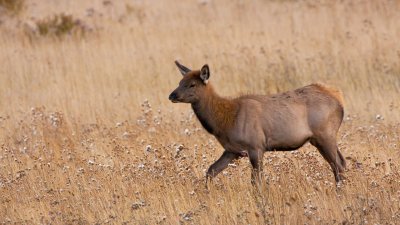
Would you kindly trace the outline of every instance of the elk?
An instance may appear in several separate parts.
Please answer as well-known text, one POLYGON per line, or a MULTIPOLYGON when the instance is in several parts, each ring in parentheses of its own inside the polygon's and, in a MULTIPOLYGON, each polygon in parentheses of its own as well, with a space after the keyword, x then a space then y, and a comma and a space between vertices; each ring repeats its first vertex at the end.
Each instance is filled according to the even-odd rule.
POLYGON ((294 90, 272 95, 245 95, 234 98, 225 98, 218 95, 209 81, 211 71, 206 63, 200 70, 192 70, 176 61, 174 62, 183 76, 178 86, 169 96, 169 100, 175 103, 190 103, 195 114, 200 122, 207 132, 215 136, 224 149, 222 156, 210 166, 206 174, 206 181, 210 180, 227 167, 232 161, 241 157, 248 156, 252 167, 251 180, 252 184, 258 183, 262 169, 263 153, 267 151, 290 151, 300 149, 307 141, 317 148, 322 156, 329 164, 332 170, 337 184, 341 182, 343 178, 342 174, 346 166, 346 162, 337 145, 336 136, 344 116, 343 99, 340 91, 319 83, 312 84, 294 90))

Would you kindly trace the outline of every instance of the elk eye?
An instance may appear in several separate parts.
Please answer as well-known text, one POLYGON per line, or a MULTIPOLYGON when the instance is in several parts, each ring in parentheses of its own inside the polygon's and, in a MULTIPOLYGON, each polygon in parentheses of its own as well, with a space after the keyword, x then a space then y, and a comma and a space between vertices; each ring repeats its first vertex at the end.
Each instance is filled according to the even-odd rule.
POLYGON ((189 86, 191 88, 192 88, 196 86, 194 83, 189 86))

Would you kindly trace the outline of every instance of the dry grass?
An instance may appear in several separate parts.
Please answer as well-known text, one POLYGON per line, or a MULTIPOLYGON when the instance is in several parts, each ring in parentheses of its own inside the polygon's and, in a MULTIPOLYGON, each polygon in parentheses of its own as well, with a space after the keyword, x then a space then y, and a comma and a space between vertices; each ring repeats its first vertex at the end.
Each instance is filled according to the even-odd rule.
POLYGON ((335 3, 328 1, 259 1, 246 4, 240 1, 195 1, 191 2, 169 1, 156 2, 148 1, 72 1, 26 0, 24 10, 17 18, 0 15, 0 145, 0 223, 61 223, 86 224, 90 223, 169 224, 185 223, 205 224, 396 224, 400 219, 400 126, 399 121, 400 59, 400 18, 398 1, 344 1, 335 3), (265 154, 265 185, 257 190, 251 188, 249 164, 245 158, 238 161, 219 176, 209 190, 204 189, 204 171, 222 152, 220 145, 201 128, 188 105, 173 105, 166 99, 181 77, 172 62, 178 58, 186 65, 199 69, 205 62, 211 66, 211 80, 223 95, 252 92, 270 94, 322 80, 343 90, 346 102, 346 118, 339 135, 340 147, 348 162, 347 183, 337 191, 329 166, 312 146, 306 145, 300 151, 287 153, 275 152, 265 154), (71 34, 62 39, 31 36, 37 31, 36 22, 64 13, 78 19, 88 32, 85 36, 71 34))

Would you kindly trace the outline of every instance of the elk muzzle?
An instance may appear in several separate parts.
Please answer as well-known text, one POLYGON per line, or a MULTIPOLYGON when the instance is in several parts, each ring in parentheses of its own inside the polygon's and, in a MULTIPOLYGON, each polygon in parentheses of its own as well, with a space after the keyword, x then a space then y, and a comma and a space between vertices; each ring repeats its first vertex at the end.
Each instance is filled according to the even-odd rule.
POLYGON ((174 103, 178 103, 179 102, 178 97, 175 91, 173 92, 169 95, 169 100, 174 103))

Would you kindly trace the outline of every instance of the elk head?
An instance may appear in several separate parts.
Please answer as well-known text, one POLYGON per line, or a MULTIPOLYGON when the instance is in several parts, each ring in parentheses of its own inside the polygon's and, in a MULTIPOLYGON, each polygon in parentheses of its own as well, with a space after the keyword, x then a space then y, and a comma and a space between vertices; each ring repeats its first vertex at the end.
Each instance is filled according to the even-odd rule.
POLYGON ((207 85, 210 74, 209 68, 207 64, 202 67, 201 70, 197 70, 193 71, 190 69, 182 65, 176 60, 175 63, 183 76, 183 77, 179 83, 179 86, 169 95, 169 99, 174 103, 179 103, 177 102, 186 103, 196 103, 199 99, 204 93, 207 85))

